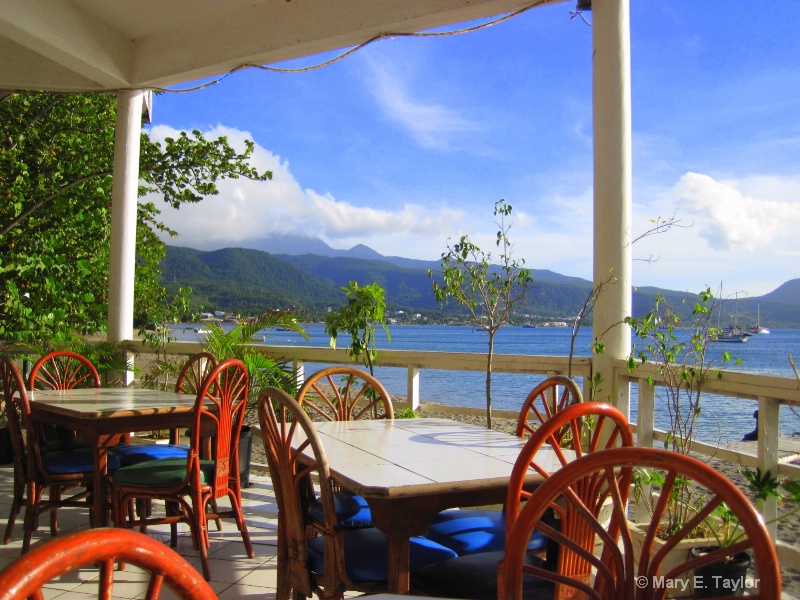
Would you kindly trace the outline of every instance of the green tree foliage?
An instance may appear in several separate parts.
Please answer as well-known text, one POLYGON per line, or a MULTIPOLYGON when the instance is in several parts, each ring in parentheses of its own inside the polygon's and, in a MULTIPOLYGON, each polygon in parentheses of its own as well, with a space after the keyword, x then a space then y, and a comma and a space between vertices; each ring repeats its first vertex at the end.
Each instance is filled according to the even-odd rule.
POLYGON ((500 199, 495 205, 494 214, 498 228, 496 244, 500 252, 498 264, 494 266, 492 254, 484 252, 465 235, 442 255, 441 269, 442 283, 434 279, 434 272, 431 268, 428 273, 433 282, 433 288, 437 301, 444 305, 451 298, 467 309, 474 325, 483 329, 488 333, 488 344, 486 382, 487 427, 491 430, 491 390, 494 337, 501 326, 507 321, 514 306, 524 299, 531 279, 529 270, 524 267, 524 260, 516 260, 513 256, 513 246, 508 237, 511 226, 509 219, 513 207, 500 199))
POLYGON ((375 343, 376 325, 381 324, 390 340, 388 328, 385 324, 385 294, 383 289, 375 283, 361 287, 357 282, 351 281, 348 287, 341 287, 348 298, 347 303, 336 311, 328 314, 326 318, 325 332, 330 335, 330 345, 335 349, 338 336, 340 331, 350 334, 350 357, 354 360, 362 359, 370 374, 374 374, 374 364, 377 354, 377 348, 375 343))
MULTIPOLYGON (((0 300, 0 339, 35 342, 60 336, 101 331, 106 328, 111 195, 116 107, 115 97, 103 95, 30 93, 0 95, 0 257, 0 279, 4 296, 0 300)), ((254 147, 250 141, 242 153, 235 151, 224 137, 207 141, 198 131, 165 140, 163 146, 142 132, 140 162, 140 195, 156 191, 173 207, 218 193, 217 180, 242 177, 261 180, 271 178, 271 172, 260 173, 247 163, 254 147)), ((166 293, 158 282, 158 265, 165 255, 165 247, 155 234, 159 231, 175 234, 158 221, 159 209, 151 202, 139 204, 137 234, 136 317, 146 322, 151 308, 166 302, 166 293)))

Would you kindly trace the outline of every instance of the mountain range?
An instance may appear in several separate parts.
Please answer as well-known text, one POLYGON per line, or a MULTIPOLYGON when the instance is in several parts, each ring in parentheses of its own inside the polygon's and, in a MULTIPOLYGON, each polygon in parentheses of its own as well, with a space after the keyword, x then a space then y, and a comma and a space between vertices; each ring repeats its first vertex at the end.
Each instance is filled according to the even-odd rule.
MULTIPOLYGON (((318 315, 345 303, 345 295, 340 288, 355 280, 361 285, 377 282, 386 292, 387 310, 441 315, 442 310, 434 298, 428 270, 439 271, 440 261, 428 261, 381 255, 367 246, 358 245, 348 250, 333 249, 320 239, 283 235, 259 241, 258 248, 227 248, 210 252, 168 245, 166 260, 161 264, 163 284, 171 291, 179 287, 192 286, 194 301, 207 310, 218 310, 246 315, 255 314, 269 308, 292 308, 310 316, 318 315)), ((525 306, 517 306, 517 313, 528 320, 572 320, 581 308, 592 288, 592 282, 581 278, 562 275, 549 270, 533 269, 525 306)), ((740 324, 754 323, 760 313, 761 324, 773 327, 800 327, 800 278, 787 282, 765 296, 737 299, 734 307, 740 324)), ((656 293, 660 292, 674 305, 686 305, 688 312, 694 302, 684 302, 687 293, 651 287, 633 288, 634 315, 644 314, 652 308, 656 293)), ((446 310, 458 313, 459 307, 451 304, 446 310)))

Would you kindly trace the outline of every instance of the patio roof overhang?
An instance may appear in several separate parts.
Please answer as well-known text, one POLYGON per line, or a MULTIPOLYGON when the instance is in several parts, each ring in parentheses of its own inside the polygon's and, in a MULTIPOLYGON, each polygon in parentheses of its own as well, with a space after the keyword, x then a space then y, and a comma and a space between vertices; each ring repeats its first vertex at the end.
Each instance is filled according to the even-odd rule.
POLYGON ((0 11, 0 88, 34 90, 101 91, 166 87, 226 73, 245 64, 270 64, 356 45, 382 33, 414 32, 519 10, 527 6, 562 2, 566 0, 341 0, 168 0, 58 0, 3 0, 0 11))
MULTIPOLYGON (((2 0, 0 14, 0 96, 3 90, 40 90, 74 92, 116 92, 118 97, 109 282, 109 341, 120 341, 132 338, 136 203, 142 102, 147 89, 173 86, 227 73, 246 64, 269 64, 361 44, 379 34, 414 32, 567 0, 224 0, 59 0, 2 0)), ((612 327, 631 311, 631 152, 629 0, 595 0, 592 7, 594 150, 594 284, 608 281, 612 272, 617 285, 607 285, 595 302, 593 328, 596 336, 604 335, 606 352, 592 362, 610 388, 602 393, 624 404, 611 377, 611 360, 627 356, 631 340, 626 328, 612 327)))

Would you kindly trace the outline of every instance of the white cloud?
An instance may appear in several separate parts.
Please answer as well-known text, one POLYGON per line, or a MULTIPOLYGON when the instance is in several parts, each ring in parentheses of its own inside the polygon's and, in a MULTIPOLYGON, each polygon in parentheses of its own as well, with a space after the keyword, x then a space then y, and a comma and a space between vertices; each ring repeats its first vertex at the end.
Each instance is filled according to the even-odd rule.
POLYGON ((366 61, 371 75, 368 82, 370 92, 378 100, 381 109, 387 117, 399 124, 408 131, 423 148, 446 149, 450 146, 450 135, 479 130, 479 124, 471 121, 452 108, 439 104, 422 101, 414 96, 409 83, 403 80, 403 76, 399 69, 370 56, 366 61))
POLYGON ((754 194, 765 194, 759 198, 744 193, 737 182, 720 182, 707 175, 689 172, 682 177, 673 189, 690 213, 698 216, 700 232, 712 248, 728 250, 751 250, 768 245, 800 224, 800 203, 796 190, 792 202, 786 190, 797 186, 796 182, 783 182, 776 178, 755 178, 748 181, 746 187, 754 194), (766 195, 785 198, 781 200, 765 199, 766 195))
MULTIPOLYGON (((291 172, 287 162, 256 143, 251 163, 261 170, 272 170, 272 181, 257 182, 246 179, 218 181, 219 194, 176 210, 156 200, 156 206, 162 211, 161 218, 171 228, 179 232, 179 237, 166 239, 167 243, 205 250, 233 246, 277 234, 295 234, 320 238, 333 247, 348 247, 357 243, 370 245, 379 252, 414 257, 421 246, 418 240, 445 239, 450 229, 463 218, 463 212, 445 207, 435 208, 409 203, 396 210, 359 207, 347 202, 339 201, 330 193, 321 194, 312 189, 303 189, 291 172), (405 240, 400 247, 393 251, 398 235, 405 240)), ((245 139, 253 139, 248 132, 221 126, 204 133, 208 140, 224 135, 235 148, 243 149, 245 139)), ((159 126, 152 129, 149 133, 154 140, 177 135, 177 131, 169 127, 159 126)))

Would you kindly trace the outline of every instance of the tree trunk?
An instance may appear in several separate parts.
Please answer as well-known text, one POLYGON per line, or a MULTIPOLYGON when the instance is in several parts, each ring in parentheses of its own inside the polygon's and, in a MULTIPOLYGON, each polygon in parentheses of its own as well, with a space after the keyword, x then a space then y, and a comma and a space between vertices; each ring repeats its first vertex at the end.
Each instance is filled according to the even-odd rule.
POLYGON ((492 430, 492 419, 491 408, 492 410, 491 395, 492 367, 494 332, 495 331, 489 330, 488 352, 487 357, 486 386, 486 408, 487 428, 492 430))

